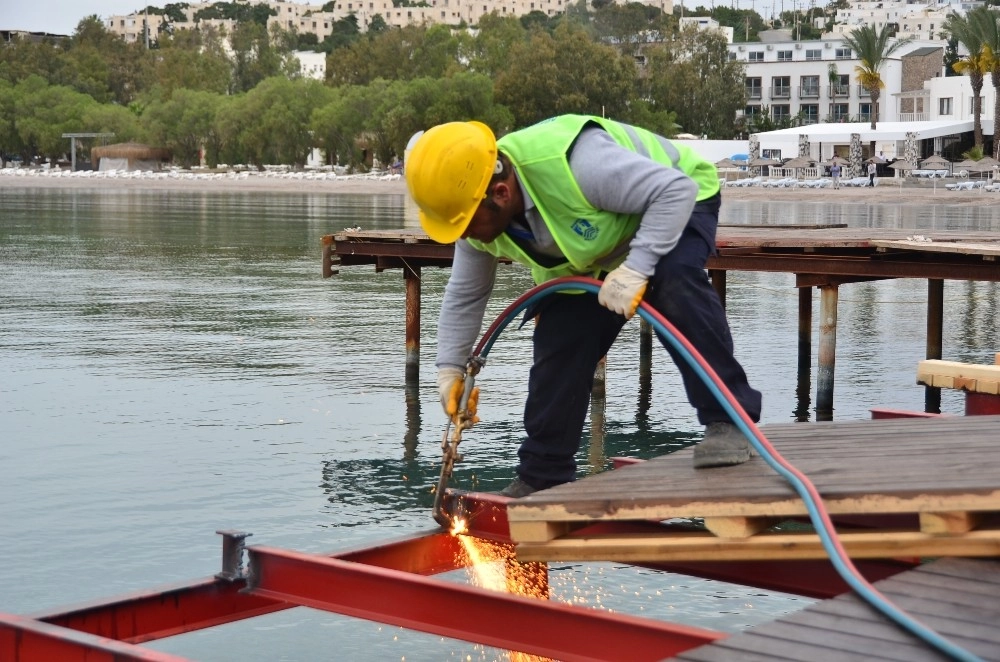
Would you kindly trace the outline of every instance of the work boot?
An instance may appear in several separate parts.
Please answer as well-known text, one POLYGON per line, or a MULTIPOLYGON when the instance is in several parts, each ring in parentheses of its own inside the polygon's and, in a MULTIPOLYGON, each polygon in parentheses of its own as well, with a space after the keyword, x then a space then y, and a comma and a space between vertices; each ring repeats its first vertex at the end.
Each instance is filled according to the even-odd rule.
POLYGON ((695 469, 721 466, 736 465, 746 462, 752 455, 751 447, 745 435, 734 425, 728 422, 714 422, 707 425, 703 440, 695 446, 693 464, 695 469))
POLYGON ((499 492, 500 495, 511 498, 520 498, 531 494, 537 491, 536 489, 522 480, 518 477, 513 480, 510 484, 499 492))

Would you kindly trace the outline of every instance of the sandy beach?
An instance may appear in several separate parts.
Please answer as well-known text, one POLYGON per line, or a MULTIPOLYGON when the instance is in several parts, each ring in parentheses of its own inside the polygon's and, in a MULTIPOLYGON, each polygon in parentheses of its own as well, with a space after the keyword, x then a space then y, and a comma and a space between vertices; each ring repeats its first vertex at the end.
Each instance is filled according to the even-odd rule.
MULTIPOLYGON (((255 175, 244 178, 221 175, 217 177, 80 177, 32 175, 13 175, 0 171, 0 190, 34 188, 61 189, 110 189, 126 191, 165 190, 240 192, 278 192, 324 194, 407 194, 405 182, 402 178, 389 179, 384 176, 356 176, 328 179, 288 176, 255 175)), ((756 200, 769 202, 786 201, 829 203, 839 202, 914 205, 990 206, 1000 205, 1000 192, 978 190, 950 191, 944 186, 953 180, 928 180, 883 178, 876 187, 808 188, 726 187, 723 191, 724 200, 756 200)))

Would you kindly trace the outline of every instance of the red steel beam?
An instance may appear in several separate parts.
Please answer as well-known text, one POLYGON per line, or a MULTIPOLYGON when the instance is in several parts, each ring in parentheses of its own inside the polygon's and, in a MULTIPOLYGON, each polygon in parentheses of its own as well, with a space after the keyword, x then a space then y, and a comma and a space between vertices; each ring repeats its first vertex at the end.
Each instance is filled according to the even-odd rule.
POLYGON ((0 660, 7 662, 126 662, 130 661, 159 662, 184 662, 184 658, 145 649, 111 639, 91 635, 37 621, 27 617, 0 613, 0 660))
MULTIPOLYGON (((94 635, 131 643, 145 642, 283 610, 295 606, 243 593, 246 581, 209 578, 161 587, 49 612, 41 612, 30 615, 30 619, 94 635)), ((427 575, 451 571, 461 567, 458 552, 460 545, 452 535, 438 533, 410 537, 372 547, 338 554, 343 559, 408 572, 427 575)))
POLYGON ((249 559, 248 591, 255 595, 449 637, 571 662, 578 661, 626 661, 659 660, 727 636, 718 632, 501 593, 323 557, 259 546, 247 547, 249 559))

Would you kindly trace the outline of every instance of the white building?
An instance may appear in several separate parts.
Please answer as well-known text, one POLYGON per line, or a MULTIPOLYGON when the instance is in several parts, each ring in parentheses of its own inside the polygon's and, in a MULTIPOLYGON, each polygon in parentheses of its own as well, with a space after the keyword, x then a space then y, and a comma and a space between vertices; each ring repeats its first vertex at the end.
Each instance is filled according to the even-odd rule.
MULTIPOLYGON (((848 45, 840 37, 811 41, 758 42, 731 44, 729 50, 730 58, 746 63, 745 79, 747 102, 743 115, 748 116, 766 113, 776 122, 792 121, 796 117, 801 124, 810 124, 869 120, 874 110, 870 95, 857 81, 856 67, 861 63, 848 45)), ((926 80, 943 76, 944 42, 912 42, 896 51, 880 70, 886 86, 879 98, 878 120, 896 119, 904 112, 914 113, 914 98, 900 96, 900 92, 920 90, 926 80)))
POLYGON ((981 2, 931 2, 888 2, 878 1, 854 2, 850 8, 837 10, 831 36, 842 36, 863 25, 870 25, 879 30, 886 24, 898 26, 896 37, 901 38, 911 37, 920 40, 937 40, 948 15, 953 12, 964 15, 969 9, 985 4, 981 2))

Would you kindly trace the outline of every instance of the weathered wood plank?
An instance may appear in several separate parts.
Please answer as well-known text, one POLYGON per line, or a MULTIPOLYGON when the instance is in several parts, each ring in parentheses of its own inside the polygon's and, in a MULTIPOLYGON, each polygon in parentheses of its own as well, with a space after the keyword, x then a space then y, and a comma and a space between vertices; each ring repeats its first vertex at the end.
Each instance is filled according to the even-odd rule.
MULTIPOLYGON (((943 660, 947 658, 911 633, 899 627, 855 594, 849 593, 811 606, 770 623, 760 625, 711 644, 687 651, 671 659, 695 662, 732 662, 769 656, 773 659, 814 660, 859 660, 864 659, 943 660)), ((970 590, 969 583, 977 580, 990 587, 1000 583, 1000 564, 996 561, 961 559, 943 559, 876 583, 876 587, 898 607, 955 644, 986 660, 1000 660, 1000 594, 994 591, 970 590), (957 577, 963 578, 958 582, 950 582, 957 577)))
MULTIPOLYGON (((626 562, 709 561, 797 559, 820 559, 828 556, 819 536, 811 533, 767 533, 745 538, 720 538, 708 533, 652 533, 560 538, 544 542, 520 542, 518 529, 511 523, 511 537, 519 541, 515 550, 520 561, 612 561, 626 562)), ((852 558, 873 558, 953 556, 991 557, 1000 555, 1000 529, 984 529, 957 536, 941 536, 909 531, 848 532, 839 534, 840 542, 852 558)))

